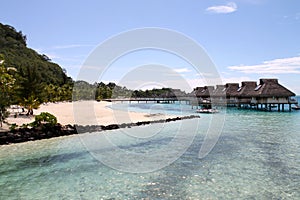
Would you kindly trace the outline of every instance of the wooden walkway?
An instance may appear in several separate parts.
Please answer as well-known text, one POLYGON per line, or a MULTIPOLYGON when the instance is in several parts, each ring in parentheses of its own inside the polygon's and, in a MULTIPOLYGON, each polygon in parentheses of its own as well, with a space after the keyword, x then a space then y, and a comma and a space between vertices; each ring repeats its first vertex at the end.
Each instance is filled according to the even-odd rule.
POLYGON ((298 101, 295 99, 291 99, 287 101, 289 102, 279 102, 281 101, 275 102, 259 103, 255 101, 233 101, 229 100, 221 101, 216 100, 212 101, 202 100, 204 101, 199 101, 198 104, 192 104, 192 109, 194 105, 196 107, 204 107, 221 106, 242 108, 249 109, 265 111, 274 111, 283 112, 287 109, 288 111, 292 111, 292 105, 298 106, 298 101))
POLYGON ((122 99, 104 99, 104 101, 113 102, 119 102, 124 103, 122 102, 127 102, 132 103, 130 102, 145 103, 164 103, 169 104, 178 102, 179 103, 184 103, 189 105, 191 100, 187 98, 124 98, 122 99))
POLYGON ((176 104, 174 103, 182 104, 191 105, 192 109, 202 107, 222 106, 231 107, 245 108, 257 110, 269 111, 276 110, 281 111, 285 111, 285 107, 287 104, 288 108, 287 108, 290 112, 292 109, 292 105, 296 105, 298 104, 297 100, 293 99, 294 100, 289 100, 289 102, 282 102, 262 103, 248 102, 238 101, 226 100, 221 101, 215 100, 209 101, 211 100, 197 100, 197 98, 191 97, 179 97, 175 98, 130 98, 108 99, 102 99, 105 101, 117 103, 117 102, 124 103, 149 103, 172 104, 176 104))

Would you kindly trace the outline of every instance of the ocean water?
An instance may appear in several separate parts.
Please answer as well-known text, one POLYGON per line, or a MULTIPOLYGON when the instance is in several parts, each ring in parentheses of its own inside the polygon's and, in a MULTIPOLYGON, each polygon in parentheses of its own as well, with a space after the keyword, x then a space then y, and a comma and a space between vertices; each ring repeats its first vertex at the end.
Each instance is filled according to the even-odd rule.
MULTIPOLYGON (((213 129, 212 124, 213 115, 200 114, 201 118, 160 124, 108 131, 104 133, 91 133, 4 146, 0 146, 0 199, 169 199, 300 199, 300 111, 286 112, 263 112, 231 108, 216 115, 223 115, 225 120, 220 137, 211 152, 203 158, 199 159, 199 151, 209 129, 213 129)), ((117 104, 112 108, 136 111, 146 111, 150 113, 185 114, 195 114, 195 110, 186 105, 182 106, 165 104, 158 105, 150 104, 133 104, 129 107, 123 104, 117 104)))

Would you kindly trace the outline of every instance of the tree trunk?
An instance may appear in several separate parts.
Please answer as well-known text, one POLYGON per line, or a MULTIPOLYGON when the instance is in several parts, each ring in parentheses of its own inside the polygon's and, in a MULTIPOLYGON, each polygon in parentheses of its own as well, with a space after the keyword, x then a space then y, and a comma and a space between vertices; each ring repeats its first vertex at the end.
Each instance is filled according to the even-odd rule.
POLYGON ((2 109, 0 109, 0 127, 2 127, 2 118, 3 120, 2 113, 2 109))
POLYGON ((26 114, 27 116, 32 115, 33 115, 33 109, 32 108, 28 108, 28 110, 26 114))

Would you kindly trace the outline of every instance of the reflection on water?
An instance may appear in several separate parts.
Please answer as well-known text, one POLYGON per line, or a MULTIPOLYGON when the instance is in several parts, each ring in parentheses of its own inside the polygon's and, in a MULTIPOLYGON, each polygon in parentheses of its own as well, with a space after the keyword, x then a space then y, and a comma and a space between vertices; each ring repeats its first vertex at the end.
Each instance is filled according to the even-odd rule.
MULTIPOLYGON (((0 199, 134 199, 254 199, 300 199, 299 187, 300 183, 300 142, 299 137, 300 131, 300 112, 285 113, 248 111, 244 110, 228 109, 226 117, 226 122, 218 143, 209 155, 202 159, 198 159, 198 154, 210 121, 210 115, 201 115, 201 119, 193 119, 188 123, 200 123, 197 134, 192 144, 180 158, 170 165, 155 172, 138 174, 126 173, 114 170, 102 164, 89 153, 78 136, 71 136, 0 147, 0 199)), ((166 127, 161 134, 155 136, 155 139, 147 138, 140 140, 127 140, 122 130, 110 131, 108 135, 119 144, 122 149, 128 149, 141 152, 146 152, 165 145, 170 139, 179 122, 172 122, 165 125, 166 127)), ((140 132, 152 126, 145 127, 133 127, 132 131, 140 132)), ((99 152, 110 151, 99 146, 99 152)), ((188 130, 185 135, 189 136, 188 130)))

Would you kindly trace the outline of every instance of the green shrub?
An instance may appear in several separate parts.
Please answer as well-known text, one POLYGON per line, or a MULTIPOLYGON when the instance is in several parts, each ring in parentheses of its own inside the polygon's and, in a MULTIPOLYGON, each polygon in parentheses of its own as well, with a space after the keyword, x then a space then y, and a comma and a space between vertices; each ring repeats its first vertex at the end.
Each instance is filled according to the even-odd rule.
POLYGON ((23 124, 19 127, 22 128, 29 128, 27 127, 31 124, 23 124))
POLYGON ((14 131, 17 127, 18 129, 18 125, 16 123, 12 123, 14 124, 11 124, 9 128, 11 132, 12 131, 14 131))
POLYGON ((44 125, 48 125, 53 126, 57 124, 57 118, 53 115, 47 112, 43 112, 40 114, 35 116, 35 120, 31 125, 31 126, 35 127, 39 126, 43 124, 44 125))

